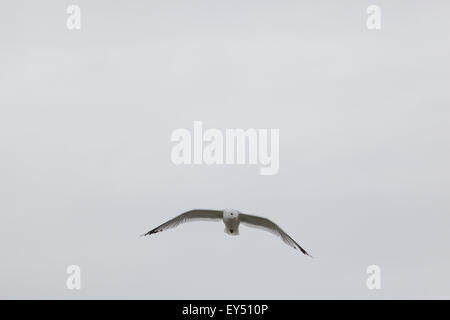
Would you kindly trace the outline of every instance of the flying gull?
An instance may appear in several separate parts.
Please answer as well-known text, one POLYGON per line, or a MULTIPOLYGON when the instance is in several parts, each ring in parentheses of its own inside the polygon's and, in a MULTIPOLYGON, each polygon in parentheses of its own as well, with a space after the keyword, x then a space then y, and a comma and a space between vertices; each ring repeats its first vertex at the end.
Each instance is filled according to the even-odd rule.
POLYGON ((261 229, 268 231, 280 237, 287 244, 295 249, 299 250, 304 254, 310 256, 301 246, 278 226, 269 219, 257 216, 244 214, 234 209, 214 210, 195 209, 183 213, 142 235, 145 236, 160 232, 177 226, 185 222, 210 220, 214 221, 218 221, 222 220, 225 225, 225 233, 232 235, 239 235, 239 226, 241 222, 247 226, 261 229))

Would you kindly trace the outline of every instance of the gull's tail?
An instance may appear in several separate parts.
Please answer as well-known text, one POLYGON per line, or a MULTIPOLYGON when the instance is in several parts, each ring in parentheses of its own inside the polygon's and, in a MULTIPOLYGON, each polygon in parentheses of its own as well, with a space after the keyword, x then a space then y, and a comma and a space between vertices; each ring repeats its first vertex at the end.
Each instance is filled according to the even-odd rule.
POLYGON ((227 227, 225 227, 224 232, 228 234, 233 236, 238 235, 239 235, 239 227, 238 227, 231 229, 227 227))

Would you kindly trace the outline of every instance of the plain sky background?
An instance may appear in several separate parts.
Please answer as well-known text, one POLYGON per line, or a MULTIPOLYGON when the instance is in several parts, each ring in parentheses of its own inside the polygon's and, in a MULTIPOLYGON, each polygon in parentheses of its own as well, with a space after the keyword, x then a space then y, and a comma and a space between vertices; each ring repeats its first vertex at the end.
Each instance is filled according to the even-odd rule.
POLYGON ((1 1, 0 19, 0 298, 94 298, 311 299, 450 298, 450 78, 450 1, 216 1, 27 1, 1 1), (179 128, 192 129, 194 120, 202 120, 205 128, 280 128, 280 169, 277 176, 259 176, 259 166, 175 166, 170 160, 172 130, 179 128), (222 223, 197 222, 144 239, 138 236, 181 212, 195 208, 233 208, 273 219, 316 258, 311 259, 300 254, 269 233, 241 227, 239 238, 225 235, 222 223), (82 290, 73 292, 66 288, 66 268, 73 263, 82 267, 82 290), (378 32, 366 29, 366 8, 373 3, 382 8, 382 28, 378 32), (382 290, 372 291, 366 289, 366 267, 373 264, 381 266, 382 290), (82 30, 68 31, 66 9, 69 4, 78 4, 82 11, 82 30))

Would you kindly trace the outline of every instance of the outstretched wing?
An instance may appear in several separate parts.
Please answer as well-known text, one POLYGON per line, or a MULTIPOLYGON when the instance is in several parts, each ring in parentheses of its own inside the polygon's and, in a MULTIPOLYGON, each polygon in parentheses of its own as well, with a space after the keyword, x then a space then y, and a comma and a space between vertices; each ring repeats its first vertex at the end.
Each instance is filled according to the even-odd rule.
POLYGON ((220 220, 223 216, 223 211, 213 210, 194 209, 183 213, 144 234, 142 236, 150 235, 159 232, 175 227, 183 223, 193 221, 216 220, 220 220))
POLYGON ((286 233, 277 225, 270 220, 262 217, 244 214, 239 213, 239 217, 241 222, 246 225, 250 227, 262 229, 270 232, 280 237, 287 244, 292 247, 301 251, 302 253, 311 257, 307 252, 286 233))

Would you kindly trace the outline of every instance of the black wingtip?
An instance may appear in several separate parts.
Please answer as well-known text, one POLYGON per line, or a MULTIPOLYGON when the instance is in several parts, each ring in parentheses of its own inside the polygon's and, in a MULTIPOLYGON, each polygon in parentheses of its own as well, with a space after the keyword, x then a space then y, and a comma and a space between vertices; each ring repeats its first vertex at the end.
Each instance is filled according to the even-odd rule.
POLYGON ((298 249, 305 255, 311 258, 312 258, 314 257, 307 252, 307 251, 300 247, 298 249))
POLYGON ((141 237, 153 234, 159 232, 159 230, 152 230, 144 234, 140 235, 141 237))

